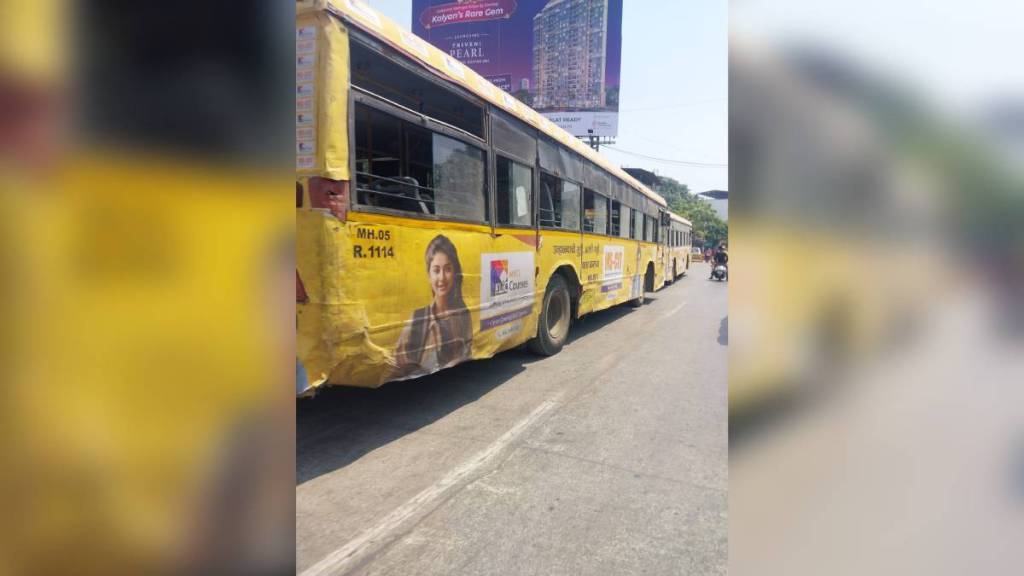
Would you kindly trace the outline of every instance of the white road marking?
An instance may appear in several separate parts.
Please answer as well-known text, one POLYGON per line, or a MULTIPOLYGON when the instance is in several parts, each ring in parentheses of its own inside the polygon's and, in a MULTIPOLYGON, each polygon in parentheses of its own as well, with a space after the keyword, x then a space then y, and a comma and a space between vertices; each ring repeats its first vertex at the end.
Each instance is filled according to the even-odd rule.
POLYGON ((365 531, 312 566, 303 571, 300 576, 338 575, 346 572, 362 558, 390 542, 393 535, 410 519, 424 512, 443 495, 472 476, 474 472, 488 465, 510 444, 545 414, 555 407, 562 393, 545 401, 486 448, 390 513, 375 526, 365 531))
POLYGON ((662 315, 658 320, 663 320, 668 318, 674 315, 680 311, 688 302, 683 302, 668 312, 662 315))

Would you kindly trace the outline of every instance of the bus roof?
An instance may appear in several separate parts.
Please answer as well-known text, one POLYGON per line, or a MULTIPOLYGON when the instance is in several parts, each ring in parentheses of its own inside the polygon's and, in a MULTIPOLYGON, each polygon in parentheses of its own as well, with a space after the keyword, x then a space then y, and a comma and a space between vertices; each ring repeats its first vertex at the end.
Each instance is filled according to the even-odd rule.
POLYGON ((669 213, 671 220, 684 224, 692 228, 692 223, 688 220, 678 215, 673 212, 669 211, 669 213))
POLYGON ((661 207, 667 207, 667 202, 662 197, 616 166, 581 141, 534 110, 491 83, 462 63, 434 46, 414 35, 361 0, 300 0, 297 4, 298 13, 319 10, 325 10, 355 24, 362 30, 387 43, 409 57, 420 62, 438 75, 458 85, 506 112, 520 119, 604 169, 644 195, 661 207))

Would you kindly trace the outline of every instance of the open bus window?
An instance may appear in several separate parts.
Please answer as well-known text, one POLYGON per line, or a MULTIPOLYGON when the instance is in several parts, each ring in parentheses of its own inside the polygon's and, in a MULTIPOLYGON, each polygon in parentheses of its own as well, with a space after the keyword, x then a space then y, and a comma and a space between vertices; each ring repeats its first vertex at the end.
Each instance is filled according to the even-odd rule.
POLYGON ((497 225, 517 225, 528 226, 532 225, 532 191, 533 173, 531 168, 505 158, 498 155, 496 162, 496 174, 497 188, 496 193, 497 225))
POLYGON ((634 208, 633 213, 633 226, 631 229, 631 239, 640 240, 643 238, 644 216, 642 212, 634 208))
POLYGON ((541 188, 539 212, 540 226, 559 228, 557 227, 561 227, 560 211, 556 209, 555 200, 556 194, 560 202, 560 194, 557 192, 559 188, 559 180, 555 177, 549 174, 541 172, 541 188))
POLYGON ((622 238, 630 238, 630 223, 632 222, 631 215, 631 210, 628 206, 620 204, 619 207, 619 216, 617 224, 618 228, 618 236, 622 238))
POLYGON ((394 117, 358 103, 355 117, 356 149, 356 202, 361 205, 426 215, 433 215, 477 222, 486 222, 487 206, 485 188, 486 171, 484 150, 394 117))
POLYGON ((353 39, 350 43, 351 81, 353 85, 414 111, 482 138, 484 113, 483 107, 391 59, 380 51, 353 39))

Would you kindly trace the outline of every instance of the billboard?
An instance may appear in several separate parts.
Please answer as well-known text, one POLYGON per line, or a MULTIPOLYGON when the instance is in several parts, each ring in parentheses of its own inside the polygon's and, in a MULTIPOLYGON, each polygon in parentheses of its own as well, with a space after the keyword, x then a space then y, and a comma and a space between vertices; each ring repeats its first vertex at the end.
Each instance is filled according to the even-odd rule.
POLYGON ((457 59, 574 135, 585 136, 590 129, 597 136, 615 136, 617 132, 621 49, 622 0, 413 0, 412 28, 416 34, 457 59))

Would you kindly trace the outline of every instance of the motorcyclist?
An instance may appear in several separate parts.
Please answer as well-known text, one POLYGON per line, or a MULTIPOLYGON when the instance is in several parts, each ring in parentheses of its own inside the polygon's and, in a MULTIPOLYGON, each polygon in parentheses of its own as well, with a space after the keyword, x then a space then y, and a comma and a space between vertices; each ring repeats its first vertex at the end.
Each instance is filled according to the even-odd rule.
POLYGON ((714 269, 719 265, 723 265, 726 269, 724 280, 728 280, 728 254, 726 245, 722 244, 715 251, 711 268, 711 275, 708 279, 712 279, 714 274, 714 269))

